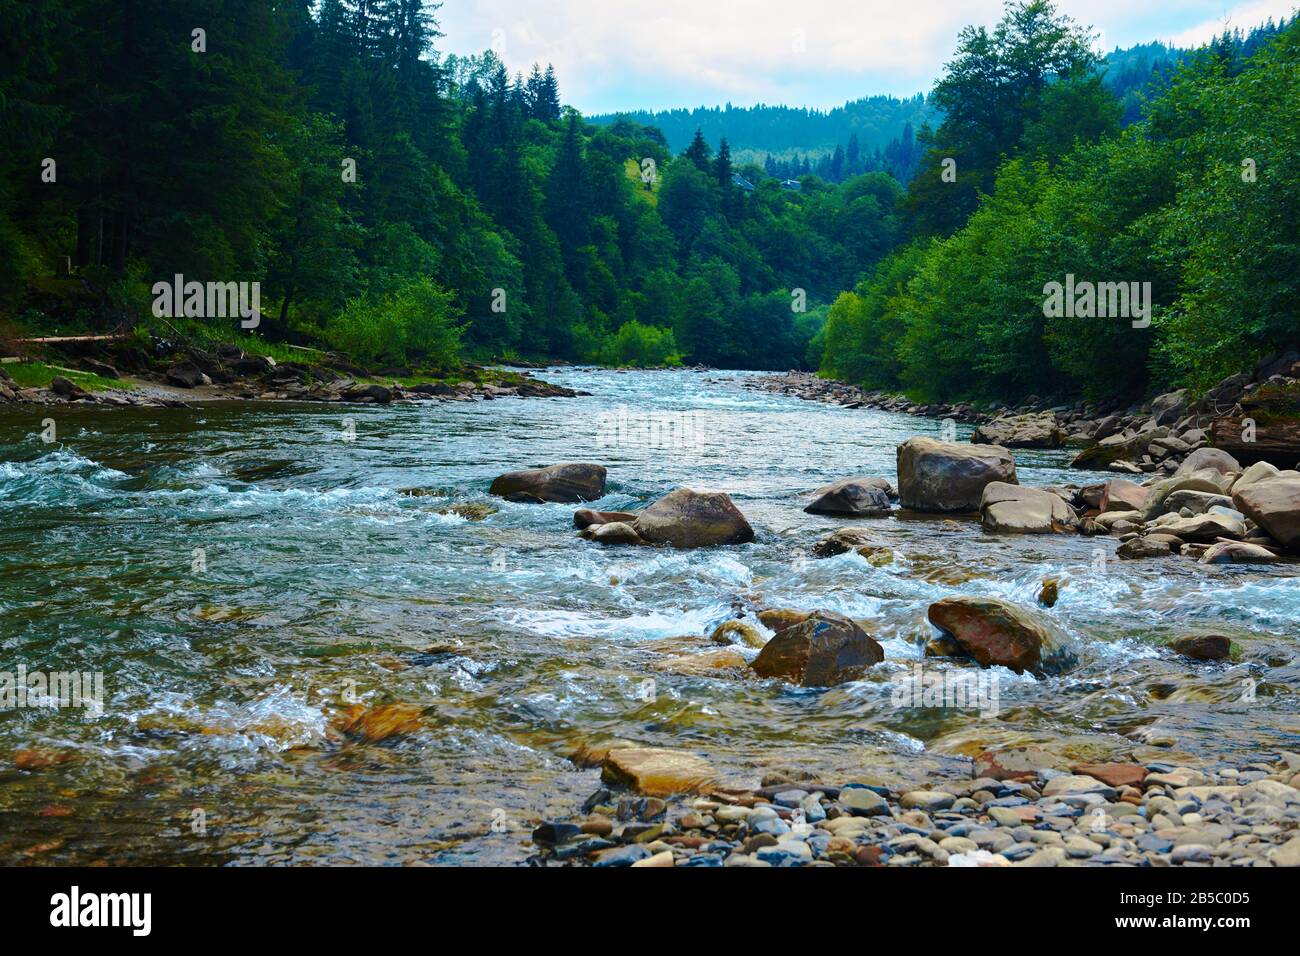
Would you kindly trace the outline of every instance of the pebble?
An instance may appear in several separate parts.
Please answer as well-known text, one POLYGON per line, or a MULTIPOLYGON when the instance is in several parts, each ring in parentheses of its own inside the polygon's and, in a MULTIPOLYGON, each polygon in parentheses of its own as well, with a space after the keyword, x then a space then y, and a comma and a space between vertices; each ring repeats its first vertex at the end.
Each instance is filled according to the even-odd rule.
POLYGON ((921 809, 928 810, 945 809, 952 806, 956 799, 953 794, 942 791, 911 791, 903 795, 900 801, 901 806, 908 809, 921 809))
MULTIPOLYGON (((805 785, 730 796, 742 806, 702 797, 649 798, 625 792, 618 798, 603 789, 588 800, 588 815, 577 824, 547 821, 533 831, 539 860, 563 865, 630 866, 886 866, 900 868, 924 866, 1300 866, 1300 789, 1289 785, 1298 776, 1293 764, 1285 762, 1201 769, 1160 762, 1147 763, 1145 781, 1116 787, 1089 774, 1041 768, 1013 782, 978 779, 940 789, 905 789, 900 797, 882 787, 805 785), (621 826, 611 819, 616 804, 621 826)), ((1135 779, 1134 764, 1092 764, 1098 773, 1135 779)))

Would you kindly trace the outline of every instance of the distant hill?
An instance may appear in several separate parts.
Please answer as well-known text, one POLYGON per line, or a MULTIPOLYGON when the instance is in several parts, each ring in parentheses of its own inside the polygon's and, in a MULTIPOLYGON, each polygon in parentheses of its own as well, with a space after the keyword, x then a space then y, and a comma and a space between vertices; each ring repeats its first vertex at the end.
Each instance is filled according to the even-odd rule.
MULTIPOLYGON (((785 171, 797 171, 806 159, 814 171, 819 160, 831 161, 837 146, 846 149, 854 137, 864 156, 892 154, 909 148, 909 138, 928 124, 936 127, 942 118, 921 93, 905 98, 880 95, 865 97, 827 111, 798 107, 760 104, 752 107, 701 107, 656 111, 641 110, 588 117, 588 121, 602 126, 622 117, 662 130, 671 152, 680 154, 690 143, 698 128, 714 147, 726 137, 736 164, 768 165, 769 158, 785 171)), ((1155 42, 1114 50, 1105 56, 1103 70, 1106 84, 1122 102, 1126 124, 1140 119, 1142 98, 1159 90, 1189 51, 1155 42)), ((1286 24, 1271 21, 1248 31, 1232 30, 1216 40, 1248 56, 1286 24)), ((881 165, 891 168, 887 158, 881 165)))
POLYGON ((854 134, 863 150, 884 149, 891 140, 898 138, 909 123, 915 130, 935 118, 922 93, 903 99, 887 96, 870 96, 827 111, 797 107, 765 105, 750 107, 701 107, 663 111, 637 111, 588 117, 591 122, 604 125, 622 116, 661 129, 672 152, 679 153, 689 145, 698 127, 707 141, 715 145, 725 136, 737 162, 760 161, 769 154, 785 159, 797 153, 816 157, 847 143, 854 134))

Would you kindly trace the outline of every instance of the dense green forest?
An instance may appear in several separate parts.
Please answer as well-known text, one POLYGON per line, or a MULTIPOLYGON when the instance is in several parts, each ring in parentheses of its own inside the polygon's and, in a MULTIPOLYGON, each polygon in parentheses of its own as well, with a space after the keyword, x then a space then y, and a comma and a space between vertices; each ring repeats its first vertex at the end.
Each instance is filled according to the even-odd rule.
POLYGON ((1139 394, 1148 387, 1178 384, 1206 386, 1300 340, 1300 179, 1294 157, 1300 152, 1300 20, 1218 40, 1182 58, 1179 66, 1143 105, 1141 119, 1124 128, 1122 103, 1100 75, 1087 32, 1044 2, 1013 3, 995 30, 968 28, 931 99, 945 116, 938 128, 924 135, 927 150, 902 206, 909 239, 831 307, 822 345, 822 371, 827 375, 930 399, 1139 394), (1150 283, 1153 310, 1149 323, 1122 317, 1047 317, 1047 286, 1073 277, 1092 283, 1150 283))
POLYGON ((71 256, 75 275, 103 290, 101 305, 80 320, 91 328, 147 314, 152 283, 179 274, 202 281, 260 281, 263 313, 260 336, 337 347, 362 360, 390 363, 515 356, 651 364, 681 361, 774 369, 799 362, 834 296, 893 248, 900 235, 897 180, 878 172, 828 184, 810 176, 791 189, 756 168, 735 169, 726 143, 698 141, 677 157, 658 130, 626 120, 597 127, 561 104, 560 81, 550 68, 511 78, 496 56, 440 57, 435 6, 418 0, 189 0, 53 0, 40 4, 0 0, 4 28, 0 83, 5 151, 0 209, 0 291, 9 314, 25 327, 71 320, 33 310, 23 282, 52 275, 61 256, 71 256))
POLYGON ((701 107, 657 111, 637 110, 591 117, 593 122, 603 125, 626 120, 660 129, 671 152, 680 152, 688 146, 698 129, 711 143, 727 138, 741 158, 758 160, 769 155, 788 160, 796 153, 817 157, 830 152, 837 144, 846 147, 851 137, 855 137, 865 154, 884 149, 909 124, 916 130, 934 120, 934 112, 921 93, 905 99, 880 95, 861 98, 828 110, 780 105, 701 107))
POLYGON ((562 103, 561 78, 542 64, 512 77, 495 55, 442 56, 436 4, 415 0, 0 0, 0 321, 24 331, 149 323, 151 288, 177 274, 201 281, 260 282, 263 338, 337 348, 366 363, 450 365, 462 359, 540 358, 650 365, 689 362, 752 368, 818 367, 833 376, 937 398, 1139 391, 1151 383, 1205 383, 1282 344, 1297 341, 1297 22, 1228 36, 1192 54, 1155 44, 1098 57, 1088 33, 1041 0, 1011 4, 996 29, 968 28, 930 98, 868 98, 827 114, 769 107, 587 119, 562 103), (1149 329, 1113 320, 1044 318, 1043 287, 1070 274, 1097 282, 1152 282, 1155 309, 1149 329), (804 125, 849 132, 833 151, 741 164, 725 138, 708 135, 724 121, 751 141, 789 146, 804 125), (83 295, 60 299, 64 257, 83 295))

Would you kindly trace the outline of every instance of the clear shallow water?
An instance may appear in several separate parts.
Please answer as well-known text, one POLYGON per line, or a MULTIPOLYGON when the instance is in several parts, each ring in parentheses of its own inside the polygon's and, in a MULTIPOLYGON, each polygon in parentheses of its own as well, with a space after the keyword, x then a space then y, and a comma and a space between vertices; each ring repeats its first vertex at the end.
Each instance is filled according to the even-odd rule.
MULTIPOLYGON (((522 860, 539 817, 571 817, 598 777, 565 759, 576 747, 614 738, 696 750, 741 779, 794 771, 899 784, 965 770, 958 758, 994 744, 1035 742, 1085 758, 1228 760, 1300 745, 1296 643, 1300 606, 1300 566, 1207 569, 1182 560, 1116 562, 1111 539, 988 535, 969 519, 864 520, 898 555, 893 565, 874 567, 855 555, 810 561, 808 547, 845 521, 803 514, 804 492, 848 474, 894 475, 894 447, 912 434, 937 434, 938 422, 810 403, 740 387, 746 373, 564 371, 544 377, 593 392, 593 397, 380 407, 226 403, 191 409, 0 409, 0 669, 102 671, 106 687, 103 715, 38 707, 0 711, 0 863, 471 863, 522 860), (1052 616, 1074 638, 1080 664, 1065 675, 1040 681, 998 670, 998 711, 895 707, 890 691, 922 653, 928 604, 950 594, 987 594, 1031 604, 1045 576, 1063 582, 1052 616), (507 470, 563 460, 599 460, 610 469, 604 508, 636 508, 678 485, 728 491, 758 532, 755 544, 700 551, 606 548, 575 538, 569 505, 516 505, 486 496, 491 477, 507 470), (884 645, 888 660, 859 682, 819 692, 734 677, 680 677, 651 668, 669 652, 694 651, 735 605, 834 609, 863 621, 884 645), (420 731, 380 743, 351 742, 331 728, 350 690, 365 704, 401 702, 428 708, 420 731), (1242 649, 1234 663, 1192 666, 1158 647, 1161 640, 1198 628, 1230 633, 1242 649), (439 509, 489 503, 497 512, 478 522, 439 509), (52 764, 18 771, 11 754, 33 748, 52 764), (55 417, 61 443, 40 442, 42 418, 55 417), (206 835, 193 833, 194 809, 205 812, 206 835), (655 678, 654 699, 641 699, 645 678, 655 678), (355 421, 355 441, 344 440, 344 417, 355 421)), ((1064 468, 1068 453, 1018 452, 1021 483, 1077 482, 1094 477, 1064 468)))

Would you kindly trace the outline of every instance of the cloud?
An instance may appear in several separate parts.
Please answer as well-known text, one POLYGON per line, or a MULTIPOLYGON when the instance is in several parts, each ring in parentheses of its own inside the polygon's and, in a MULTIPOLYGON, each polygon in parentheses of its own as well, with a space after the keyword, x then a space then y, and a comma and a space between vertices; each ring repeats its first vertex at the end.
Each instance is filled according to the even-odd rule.
POLYGON ((1296 10, 1296 0, 1255 0, 1228 8, 1217 17, 1208 18, 1171 36, 1168 41, 1178 47, 1192 47, 1202 45, 1223 32, 1225 28, 1247 30, 1270 19, 1276 22, 1289 18, 1296 10))
MULTIPOLYGON (((588 113, 606 110, 762 102, 829 107, 860 96, 882 93, 901 95, 927 91, 954 50, 960 30, 968 24, 994 25, 1003 13, 999 0, 628 0, 447 0, 439 15, 446 37, 439 45, 448 52, 473 53, 503 42, 500 52, 510 70, 526 72, 533 62, 555 64, 565 101, 588 113)), ((1156 12, 1130 0, 1061 0, 1061 10, 1101 30, 1103 48, 1155 39, 1207 40, 1221 26, 1221 0, 1169 0, 1156 12)), ((1233 24, 1245 26, 1286 14, 1286 0, 1248 0, 1232 10, 1233 24)))

